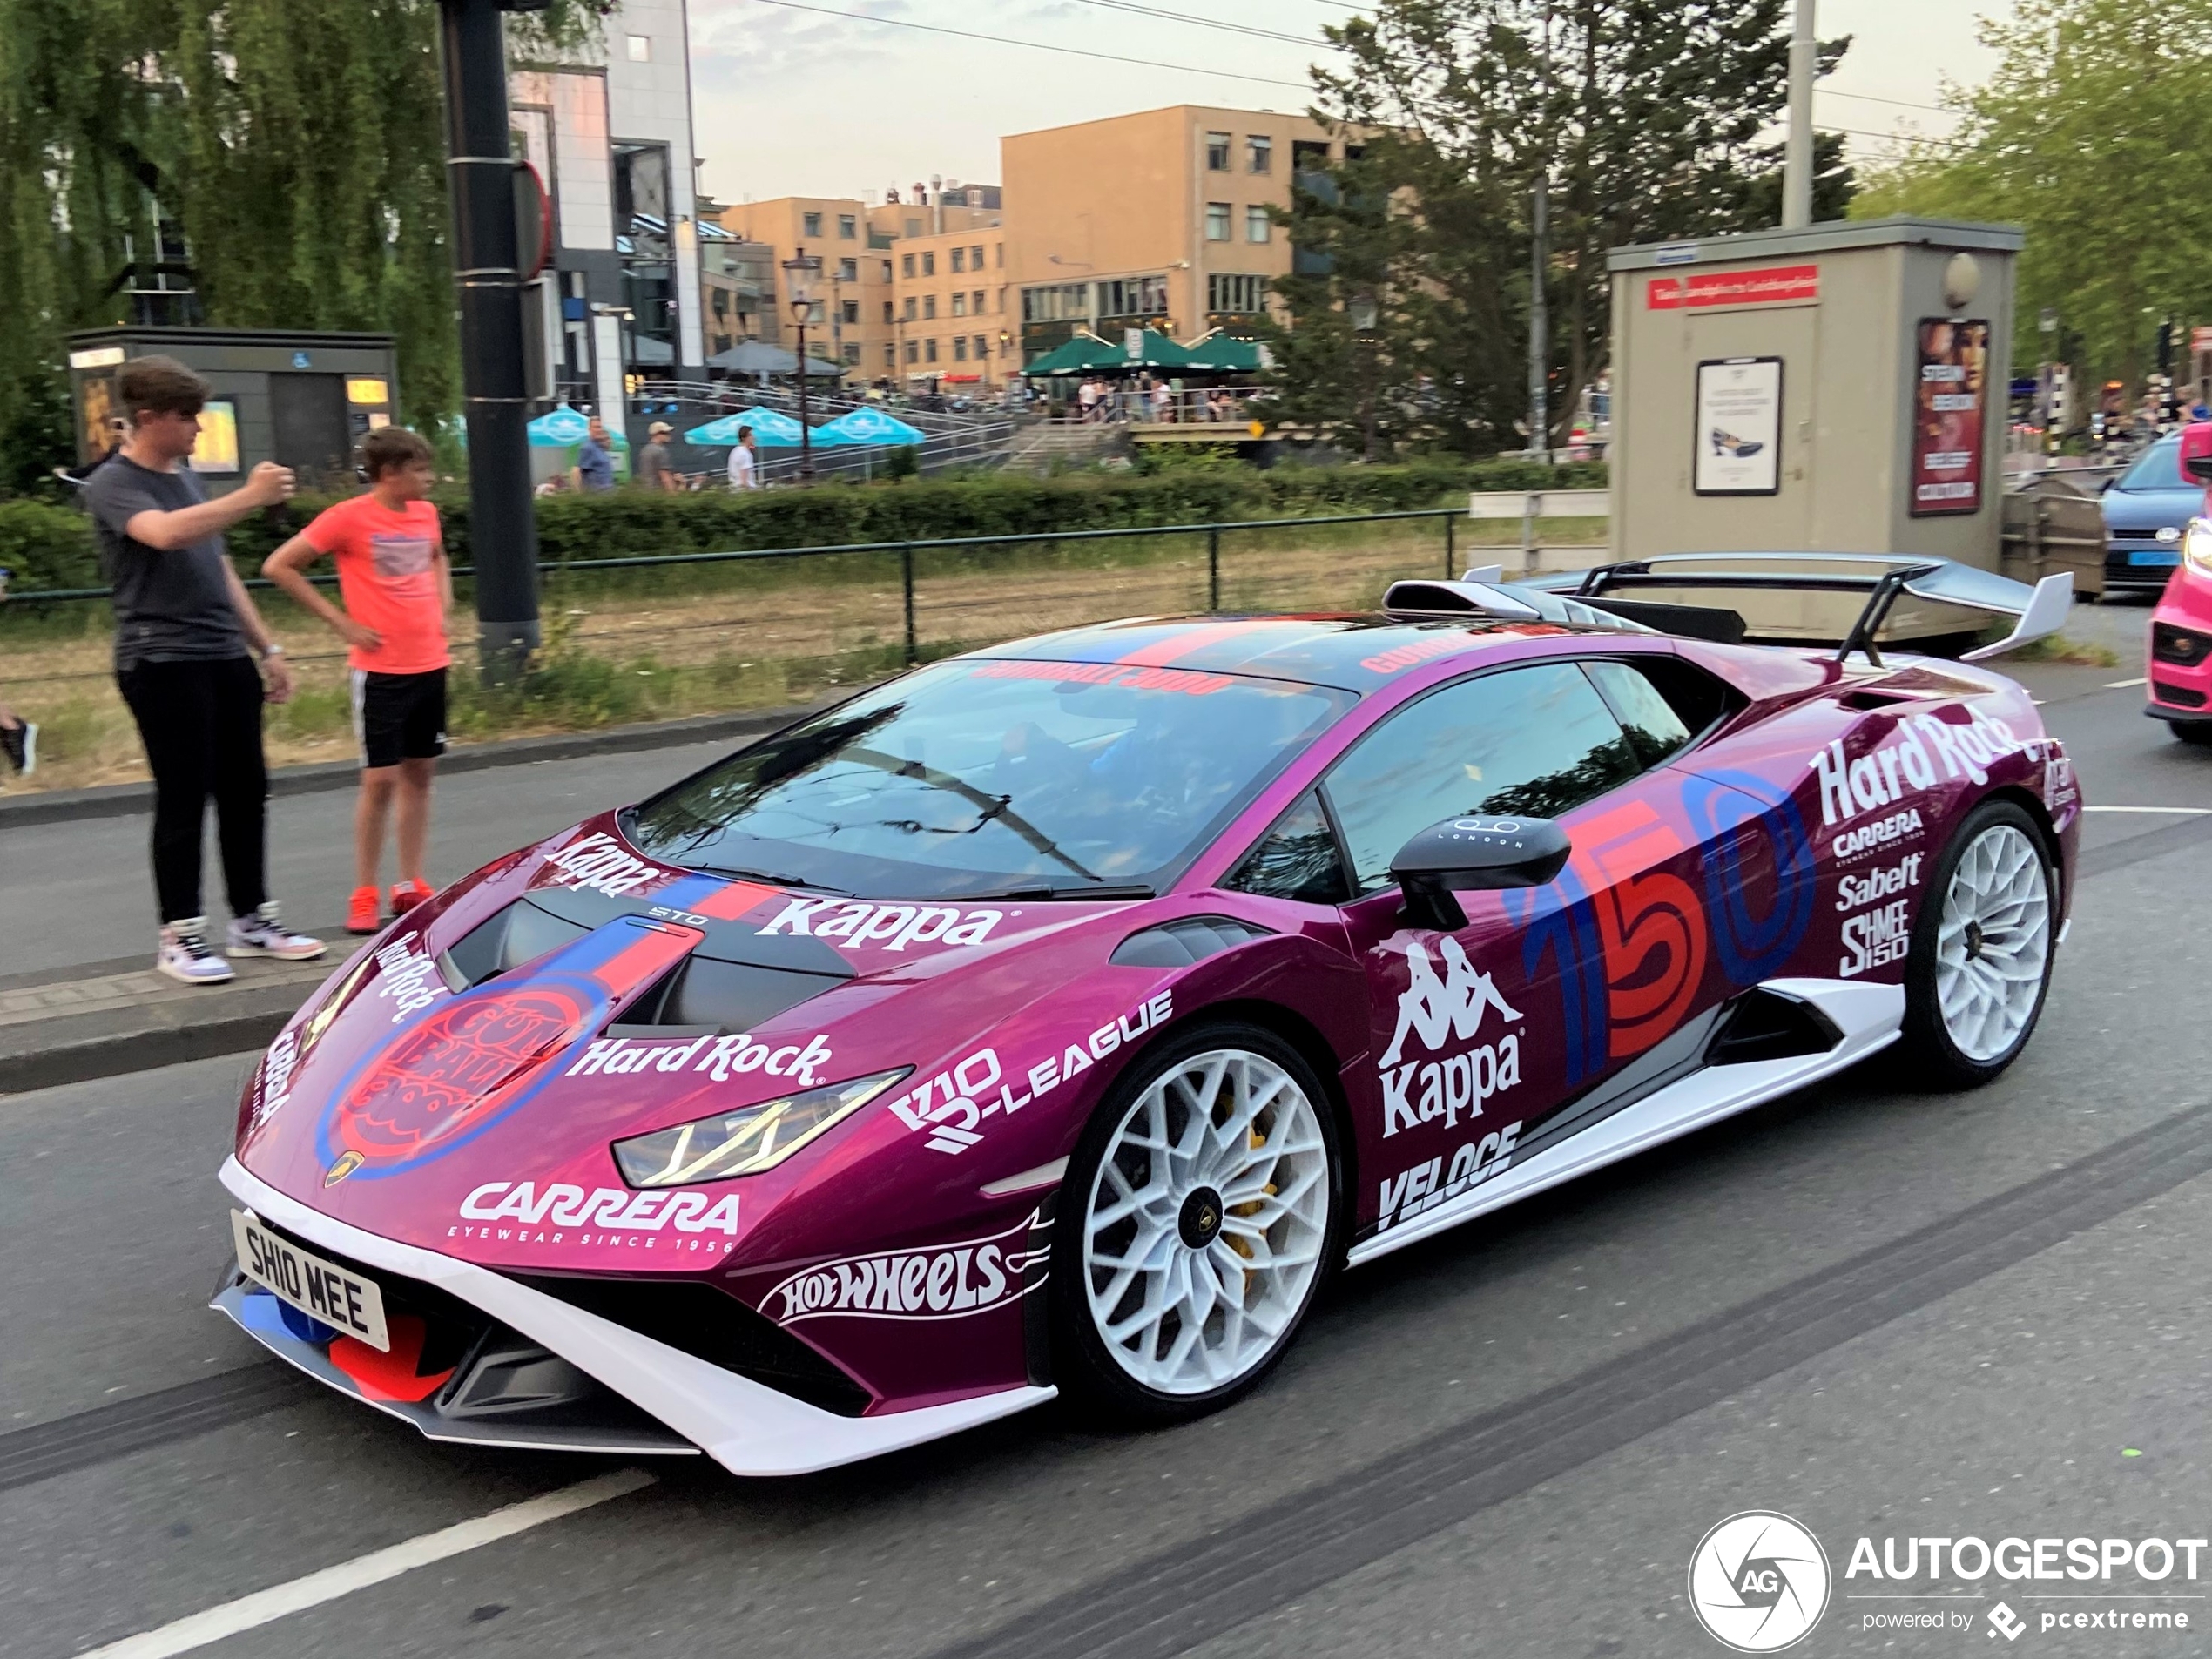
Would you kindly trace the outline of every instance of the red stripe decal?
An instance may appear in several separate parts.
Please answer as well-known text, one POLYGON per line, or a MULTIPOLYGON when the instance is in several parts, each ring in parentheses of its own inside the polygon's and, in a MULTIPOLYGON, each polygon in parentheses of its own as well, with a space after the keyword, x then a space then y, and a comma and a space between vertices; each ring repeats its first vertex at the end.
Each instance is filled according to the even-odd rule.
POLYGON ((1166 638, 1123 655, 1116 660, 1128 666, 1170 666, 1211 646, 1249 633, 1280 627, 1279 619, 1271 617, 1201 624, 1180 631, 1166 638))
POLYGON ((717 920, 738 920, 779 891, 769 886, 752 882, 737 881, 727 884, 694 907, 695 913, 717 920))
POLYGON ((636 928, 637 939, 590 972, 618 998, 681 958, 705 936, 699 930, 658 921, 636 928))

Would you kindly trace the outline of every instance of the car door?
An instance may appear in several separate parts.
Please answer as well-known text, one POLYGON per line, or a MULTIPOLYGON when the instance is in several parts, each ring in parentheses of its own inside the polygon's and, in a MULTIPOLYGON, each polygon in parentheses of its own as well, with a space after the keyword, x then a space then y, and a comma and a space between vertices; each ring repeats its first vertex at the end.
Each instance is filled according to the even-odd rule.
POLYGON ((1370 1057, 1349 1074, 1364 1180, 1359 1222, 1379 1231, 1451 1201, 1633 1096, 1641 1081, 1683 1065, 1683 1031, 1725 995, 1708 916, 1709 864, 1727 860, 1729 890, 1744 914, 1767 920, 1773 910, 1772 862, 1742 856, 1751 799, 1662 765, 1693 738, 1689 721, 1635 660, 1603 663, 1553 659, 1456 681, 1409 704, 1366 735, 1329 771, 1317 797, 1340 836, 1351 895, 1342 912, 1369 991, 1370 1057), (1466 926, 1447 931, 1407 925, 1390 860, 1412 834, 1450 816, 1515 813, 1558 819, 1575 849, 1558 880, 1536 888, 1461 894, 1466 926))

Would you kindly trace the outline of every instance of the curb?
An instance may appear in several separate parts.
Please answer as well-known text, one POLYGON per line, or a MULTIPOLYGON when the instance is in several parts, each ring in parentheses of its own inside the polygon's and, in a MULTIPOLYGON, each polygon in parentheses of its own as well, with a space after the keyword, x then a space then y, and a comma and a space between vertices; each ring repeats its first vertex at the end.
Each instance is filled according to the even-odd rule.
MULTIPOLYGON (((229 1008, 185 1023, 172 1023, 139 1008, 118 1011, 124 1018, 98 1015, 48 1022, 37 1047, 0 1054, 0 1095, 10 1095, 112 1076, 226 1055, 251 1053, 270 1042, 318 981, 308 981, 263 987, 235 995, 229 1008)), ((197 1005, 165 1005, 185 1014, 197 1005)))
MULTIPOLYGON (((692 717, 678 720, 506 740, 450 749, 439 763, 442 774, 581 758, 611 752, 633 752, 768 732, 853 693, 850 690, 815 703, 774 710, 692 717)), ((0 832, 13 826, 138 814, 152 811, 152 783, 138 782, 0 799, 0 832)), ((274 799, 353 787, 360 776, 357 762, 340 761, 277 769, 269 775, 269 797, 274 799)))

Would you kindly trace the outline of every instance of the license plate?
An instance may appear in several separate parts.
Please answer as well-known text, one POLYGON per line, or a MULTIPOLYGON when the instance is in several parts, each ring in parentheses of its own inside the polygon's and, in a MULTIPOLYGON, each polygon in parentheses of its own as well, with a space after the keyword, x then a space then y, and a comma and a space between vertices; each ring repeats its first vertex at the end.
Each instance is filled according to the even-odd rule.
POLYGON ((251 1213, 233 1210, 232 1219, 239 1265, 246 1277, 298 1310, 384 1352, 391 1350, 380 1288, 374 1282, 343 1269, 266 1231, 251 1213))
POLYGON ((2178 564, 2180 556, 2178 550, 2134 550, 2129 553, 2129 564, 2135 567, 2172 567, 2178 564))

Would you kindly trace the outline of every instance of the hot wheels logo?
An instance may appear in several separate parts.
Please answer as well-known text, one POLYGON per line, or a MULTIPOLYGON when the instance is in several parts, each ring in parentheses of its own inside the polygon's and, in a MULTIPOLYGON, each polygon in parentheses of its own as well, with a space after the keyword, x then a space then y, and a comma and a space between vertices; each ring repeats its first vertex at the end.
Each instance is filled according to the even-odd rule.
POLYGON ((1046 1280, 1042 1269, 1049 1258, 1049 1243, 1025 1244, 1033 1234, 1043 1241, 1040 1214, 1033 1211, 1024 1222, 987 1238, 951 1244, 862 1255, 822 1264, 784 1280, 765 1298, 762 1310, 783 1326, 812 1318, 840 1316, 907 1320, 952 1319, 981 1313, 1016 1300, 1046 1280))

